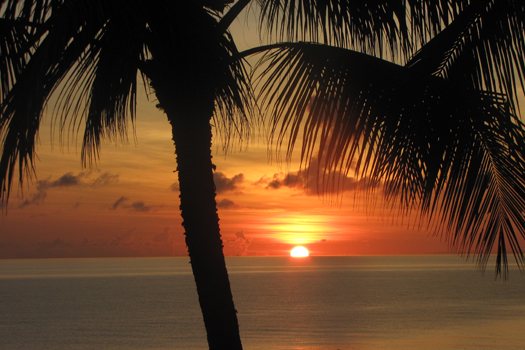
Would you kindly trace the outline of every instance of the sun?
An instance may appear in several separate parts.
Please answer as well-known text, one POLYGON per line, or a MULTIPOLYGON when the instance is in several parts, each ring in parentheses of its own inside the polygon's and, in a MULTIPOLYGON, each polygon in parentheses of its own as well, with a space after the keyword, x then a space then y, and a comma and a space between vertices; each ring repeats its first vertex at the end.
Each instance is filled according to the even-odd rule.
POLYGON ((290 257, 307 257, 309 256, 309 252, 308 251, 305 247, 299 246, 292 248, 290 255, 292 256, 290 257))

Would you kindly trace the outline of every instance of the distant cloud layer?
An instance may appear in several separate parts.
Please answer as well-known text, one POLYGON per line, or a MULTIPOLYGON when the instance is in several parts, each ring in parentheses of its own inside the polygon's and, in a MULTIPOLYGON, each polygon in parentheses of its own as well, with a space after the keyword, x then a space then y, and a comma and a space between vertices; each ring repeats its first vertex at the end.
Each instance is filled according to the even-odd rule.
POLYGON ((182 233, 173 232, 169 227, 154 231, 148 229, 133 227, 123 227, 115 233, 102 237, 95 237, 91 235, 74 239, 74 237, 56 237, 44 240, 33 241, 27 244, 22 245, 10 242, 0 243, 0 253, 1 257, 16 258, 36 257, 43 258, 98 257, 133 256, 163 256, 184 255, 186 250, 183 240, 182 233))
POLYGON ((223 199, 218 202, 217 203, 217 207, 223 209, 235 209, 240 208, 240 206, 232 201, 228 199, 224 198, 226 199, 223 199))
MULTIPOLYGON (((47 191, 56 188, 64 188, 80 186, 90 186, 97 187, 110 185, 118 182, 118 174, 112 174, 108 172, 103 173, 94 179, 90 181, 91 174, 82 172, 76 175, 71 172, 68 172, 55 180, 51 180, 51 178, 37 181, 36 184, 37 193, 33 194, 19 205, 19 208, 23 208, 30 205, 38 204, 47 197, 47 191)), ((75 204, 78 208, 79 203, 75 204)))

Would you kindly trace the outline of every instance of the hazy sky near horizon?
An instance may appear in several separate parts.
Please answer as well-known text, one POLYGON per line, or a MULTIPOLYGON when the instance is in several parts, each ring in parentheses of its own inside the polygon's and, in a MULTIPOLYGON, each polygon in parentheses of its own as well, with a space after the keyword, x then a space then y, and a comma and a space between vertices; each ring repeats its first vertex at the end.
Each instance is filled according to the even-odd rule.
MULTIPOLYGON (((100 159, 93 168, 83 169, 80 160, 80 142, 70 141, 62 146, 57 137, 51 138, 51 119, 48 115, 42 123, 37 151, 36 177, 12 191, 7 212, 0 220, 0 258, 132 256, 181 256, 187 254, 180 218, 176 164, 170 126, 164 114, 155 108, 155 97, 141 92, 138 107, 135 137, 130 127, 128 143, 105 142, 101 150, 100 159)), ((395 224, 387 212, 379 210, 367 212, 354 187, 350 177, 342 200, 332 205, 315 193, 313 181, 305 183, 310 190, 305 190, 296 162, 285 164, 270 162, 264 136, 256 133, 250 142, 244 144, 243 150, 234 150, 226 155, 220 152, 220 142, 214 141, 214 163, 217 167, 215 174, 220 222, 226 255, 287 255, 294 245, 303 245, 316 255, 367 254, 420 254, 447 253, 446 244, 423 229, 409 228, 406 220, 399 219, 395 224)), ((237 20, 232 30, 241 50, 259 43, 254 31, 256 24, 237 20)))

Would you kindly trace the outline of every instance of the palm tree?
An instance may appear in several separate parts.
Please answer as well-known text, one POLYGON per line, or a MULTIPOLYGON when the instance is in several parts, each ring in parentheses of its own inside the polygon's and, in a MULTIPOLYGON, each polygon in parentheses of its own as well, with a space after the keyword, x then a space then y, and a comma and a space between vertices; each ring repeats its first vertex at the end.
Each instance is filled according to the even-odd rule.
MULTIPOLYGON (((437 100, 449 98, 445 91, 457 81, 450 78, 450 67, 457 68, 457 52, 455 37, 472 45, 471 52, 495 40, 494 56, 508 45, 517 50, 505 56, 512 63, 524 49, 517 44, 523 11, 509 0, 508 16, 519 21, 511 27, 513 36, 501 44, 497 36, 471 43, 465 30, 482 21, 462 20, 466 13, 482 14, 498 6, 487 0, 486 6, 470 5, 470 1, 442 2, 395 1, 381 2, 257 0, 263 22, 278 39, 309 40, 349 47, 354 51, 302 43, 267 47, 239 54, 227 27, 252 0, 238 0, 223 14, 230 0, 173 1, 152 0, 3 0, 0 39, 0 135, 2 155, 0 162, 1 200, 7 200, 17 167, 20 184, 33 168, 35 141, 43 110, 53 93, 58 92, 56 117, 63 129, 76 129, 85 121, 82 157, 85 166, 95 158, 102 138, 124 138, 127 120, 134 120, 138 74, 152 88, 171 125, 177 158, 183 225, 206 328, 210 349, 241 349, 238 325, 223 255, 215 199, 211 152, 211 119, 226 141, 232 136, 248 137, 252 119, 251 86, 242 57, 266 49, 262 64, 269 64, 267 81, 261 95, 275 119, 270 123, 281 141, 288 130, 295 134, 306 119, 305 160, 312 156, 318 134, 327 177, 339 168, 347 172, 355 160, 357 173, 368 178, 371 184, 386 180, 386 193, 408 209, 415 206, 425 212, 442 211, 450 227, 470 239, 486 228, 484 239, 490 242, 492 232, 525 227, 515 214, 523 211, 523 181, 517 176, 515 185, 509 178, 518 171, 509 171, 512 164, 522 168, 521 126, 504 108, 514 103, 503 99, 513 93, 514 74, 496 75, 498 82, 509 83, 500 91, 500 84, 490 85, 486 64, 460 80, 473 107, 464 115, 437 100), (364 54, 410 57, 416 47, 424 46, 404 68, 364 54), (428 140, 410 126, 421 113, 433 128, 428 140), (454 57, 443 76, 435 73, 441 64, 433 59, 436 50, 454 57), (486 222, 475 215, 479 207, 486 211, 499 210, 504 214, 486 222), (466 130, 471 131, 473 145, 455 144, 455 138, 466 130), (455 121, 450 130, 443 128, 437 116, 455 121), (362 75, 376 68, 389 79, 362 75), (407 91, 420 92, 422 85, 430 95, 405 96, 407 91), (456 207, 466 212, 466 219, 458 218, 456 207), (485 73, 476 85, 472 82, 479 72, 485 73), (510 195, 501 191, 517 185, 510 195), (484 167, 478 171, 474 162, 480 161, 484 167), (454 30, 442 30, 449 22, 454 30), (500 201, 491 200, 491 190, 500 201), (510 157, 498 156, 500 150, 510 157)), ((291 136, 290 152, 297 137, 291 136)))
POLYGON ((211 148, 212 131, 210 121, 215 116, 215 124, 227 139, 232 129, 242 137, 246 135, 248 99, 247 73, 241 61, 232 61, 231 57, 238 52, 228 33, 218 28, 218 14, 224 9, 225 1, 136 1, 122 0, 104 1, 80 0, 76 1, 48 0, 22 1, 3 1, 2 31, 0 73, 2 82, 0 132, 1 137, 0 182, 2 199, 8 197, 16 166, 21 180, 31 171, 35 149, 35 138, 45 105, 53 93, 57 91, 57 120, 63 128, 76 128, 85 121, 82 157, 85 166, 96 156, 102 138, 125 138, 126 121, 135 118, 137 79, 138 73, 155 91, 159 107, 165 112, 172 127, 177 158, 183 226, 208 338, 210 349, 241 349, 236 311, 233 302, 220 237, 213 179, 211 148))
MULTIPOLYGON (((413 2, 410 32, 421 40, 395 42, 396 32, 408 24, 400 18, 398 26, 391 24, 392 31, 380 42, 371 40, 363 47, 355 44, 354 37, 334 36, 337 43, 359 49, 355 51, 342 48, 308 43, 286 43, 251 49, 247 54, 264 52, 259 64, 260 93, 264 114, 270 116, 272 142, 280 146, 289 137, 285 144, 289 158, 299 136, 302 132, 302 161, 307 169, 313 154, 321 165, 316 174, 321 192, 329 186, 340 186, 342 180, 351 170, 369 192, 382 191, 394 214, 405 215, 415 210, 421 214, 420 219, 446 239, 451 247, 468 256, 474 253, 481 268, 485 268, 490 254, 496 250, 496 275, 508 275, 507 251, 509 246, 519 267, 524 268, 525 257, 521 248, 525 235, 525 127, 519 118, 519 100, 525 87, 525 2, 490 0, 474 1, 444 1, 434 8, 427 2, 413 2), (439 18, 444 22, 424 23, 424 15, 439 18), (390 60, 379 59, 366 54, 390 55, 390 60)), ((290 13, 274 26, 283 31, 304 20, 290 13)), ((386 3, 378 6, 377 13, 387 8, 386 3)), ((342 21, 345 17, 331 13, 342 21)), ((269 5, 268 12, 276 11, 269 5)), ((406 34, 402 29, 399 36, 406 34)))

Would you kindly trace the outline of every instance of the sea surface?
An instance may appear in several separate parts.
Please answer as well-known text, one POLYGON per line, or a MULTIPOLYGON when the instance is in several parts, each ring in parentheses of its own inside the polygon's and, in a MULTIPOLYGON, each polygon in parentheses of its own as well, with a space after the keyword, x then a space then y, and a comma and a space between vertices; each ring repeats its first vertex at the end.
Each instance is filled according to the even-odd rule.
MULTIPOLYGON (((456 256, 373 256, 369 257, 311 257, 303 259, 284 257, 244 257, 226 258, 245 349, 364 350, 375 349, 525 349, 525 276, 512 268, 507 282, 495 279, 492 268, 483 275, 471 264, 456 256)), ((0 260, 0 349, 7 350, 65 349, 69 350, 100 349, 123 350, 135 349, 146 350, 207 349, 206 338, 188 258, 112 258, 99 259, 0 260)))

